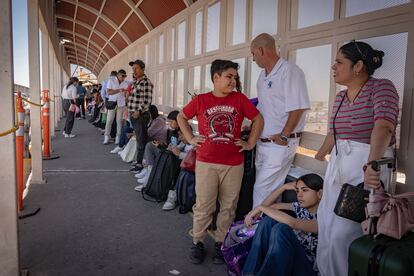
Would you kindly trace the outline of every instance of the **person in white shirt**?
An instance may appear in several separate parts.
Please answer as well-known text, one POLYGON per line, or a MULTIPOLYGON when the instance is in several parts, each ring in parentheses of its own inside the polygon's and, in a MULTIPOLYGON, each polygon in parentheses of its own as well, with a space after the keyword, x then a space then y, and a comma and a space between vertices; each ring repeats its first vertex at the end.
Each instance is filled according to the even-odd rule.
POLYGON ((77 77, 71 77, 67 85, 64 86, 61 95, 63 99, 63 108, 66 114, 66 120, 64 129, 63 134, 65 138, 72 138, 76 136, 72 134, 71 133, 71 132, 73 128, 75 116, 75 108, 76 104, 77 92, 76 86, 77 86, 79 81, 77 77))
POLYGON ((257 107, 264 118, 264 128, 260 138, 257 143, 256 152, 256 178, 253 195, 253 208, 259 206, 266 197, 273 191, 283 184, 293 160, 305 123, 305 111, 310 108, 309 98, 304 74, 302 70, 296 65, 289 63, 284 59, 279 57, 276 51, 275 39, 270 35, 266 33, 262 33, 255 38, 251 43, 251 52, 254 60, 259 67, 264 69, 260 74, 257 83, 258 104, 257 107))
POLYGON ((113 79, 116 79, 117 73, 117 71, 111 71, 110 76, 106 79, 103 82, 101 90, 101 96, 104 102, 106 102, 108 99, 107 89, 109 81, 113 79))
POLYGON ((127 76, 125 70, 121 69, 117 72, 116 78, 110 79, 107 85, 108 103, 106 106, 107 110, 107 119, 105 127, 105 135, 103 144, 109 144, 110 134, 113 121, 116 116, 117 132, 116 131, 115 145, 119 144, 120 136, 121 138, 122 124, 123 114, 125 113, 126 103, 125 94, 128 88, 128 83, 124 81, 127 76))

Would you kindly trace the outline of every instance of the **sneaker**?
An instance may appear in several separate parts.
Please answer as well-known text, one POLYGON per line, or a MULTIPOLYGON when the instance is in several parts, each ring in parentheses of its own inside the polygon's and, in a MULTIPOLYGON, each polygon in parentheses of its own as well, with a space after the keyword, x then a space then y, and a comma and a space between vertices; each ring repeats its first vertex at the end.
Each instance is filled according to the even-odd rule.
POLYGON ((110 144, 109 143, 110 141, 108 140, 110 140, 109 137, 110 136, 104 136, 103 146, 104 145, 110 144))
POLYGON ((130 171, 131 173, 136 174, 140 172, 143 168, 143 166, 139 164, 138 164, 134 166, 130 169, 130 171))
POLYGON ((147 172, 143 178, 137 180, 137 182, 142 184, 146 185, 149 179, 150 173, 151 175, 151 170, 152 170, 151 166, 148 166, 147 168, 147 172))
POLYGON ((146 167, 144 167, 139 173, 135 174, 135 176, 137 179, 141 179, 145 177, 148 172, 148 168, 146 167))
POLYGON ((134 189, 135 191, 140 192, 142 191, 145 186, 144 184, 141 184, 137 185, 134 189))
POLYGON ((123 150, 123 148, 122 148, 118 146, 116 147, 111 151, 109 152, 115 154, 123 150))
POLYGON ((67 138, 73 138, 77 136, 73 134, 66 134, 65 132, 64 137, 67 138))
POLYGON ((65 131, 63 131, 62 134, 63 136, 67 135, 65 131))
POLYGON ((213 263, 216 264, 224 264, 224 259, 223 254, 221 250, 222 244, 222 242, 216 242, 215 245, 215 249, 213 259, 213 263))
POLYGON ((192 246, 191 251, 190 259, 193 264, 199 264, 203 262, 205 255, 203 242, 198 242, 192 246))
POLYGON ((176 191, 172 190, 170 190, 168 194, 168 196, 167 200, 164 204, 162 208, 162 210, 167 211, 175 209, 176 205, 177 195, 176 196, 176 191))

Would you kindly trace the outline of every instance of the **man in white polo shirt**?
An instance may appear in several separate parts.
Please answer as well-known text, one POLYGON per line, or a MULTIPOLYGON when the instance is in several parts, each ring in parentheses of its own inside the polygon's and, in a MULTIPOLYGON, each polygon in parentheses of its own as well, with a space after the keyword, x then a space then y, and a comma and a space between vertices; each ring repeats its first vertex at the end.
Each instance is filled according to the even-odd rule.
POLYGON ((125 80, 127 76, 125 70, 121 69, 117 72, 116 78, 111 78, 108 82, 107 86, 108 102, 106 106, 107 110, 107 119, 105 127, 104 145, 109 143, 111 128, 115 117, 116 117, 117 129, 116 135, 115 144, 119 144, 122 128, 122 121, 126 106, 125 93, 128 87, 128 83, 125 80))
POLYGON ((261 204, 264 199, 274 190, 283 184, 293 160, 305 123, 305 110, 310 108, 308 93, 305 79, 303 71, 297 66, 288 62, 278 56, 274 39, 270 34, 262 33, 255 38, 251 44, 251 52, 254 60, 258 66, 264 69, 260 74, 257 83, 258 104, 257 107, 264 118, 264 128, 260 138, 257 143, 256 154, 256 181, 254 186, 253 199, 253 208, 261 204))

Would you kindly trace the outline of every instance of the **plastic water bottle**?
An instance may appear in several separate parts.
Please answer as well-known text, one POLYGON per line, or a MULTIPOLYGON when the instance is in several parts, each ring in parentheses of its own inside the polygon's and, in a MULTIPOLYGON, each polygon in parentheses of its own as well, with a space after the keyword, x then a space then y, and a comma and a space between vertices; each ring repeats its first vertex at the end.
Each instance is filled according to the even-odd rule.
POLYGON ((171 146, 176 147, 178 143, 177 137, 173 136, 172 135, 171 140, 170 142, 171 146))

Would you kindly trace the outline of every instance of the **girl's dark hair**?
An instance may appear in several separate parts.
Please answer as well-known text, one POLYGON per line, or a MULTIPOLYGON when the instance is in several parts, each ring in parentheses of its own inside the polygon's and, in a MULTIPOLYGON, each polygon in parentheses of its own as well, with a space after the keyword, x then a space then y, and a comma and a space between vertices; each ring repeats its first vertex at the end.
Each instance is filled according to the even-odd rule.
POLYGON ((71 85, 76 82, 79 82, 79 79, 76 77, 71 77, 67 85, 66 84, 66 89, 71 85))
POLYGON ((359 60, 362 60, 366 68, 366 72, 367 72, 369 76, 373 75, 376 69, 378 69, 382 65, 384 54, 384 52, 379 50, 375 50, 368 44, 364 42, 354 40, 344 45, 339 49, 345 57, 351 61, 354 66, 359 60))
POLYGON ((302 181, 306 186, 315 191, 318 191, 322 189, 323 187, 323 179, 319 175, 312 173, 311 174, 307 174, 302 176, 297 179, 296 184, 298 181, 302 181))
POLYGON ((175 110, 173 111, 172 111, 167 115, 167 119, 169 120, 173 120, 177 121, 177 117, 179 113, 179 111, 175 110))
POLYGON ((212 62, 210 71, 211 75, 211 79, 213 83, 214 82, 213 77, 216 73, 221 76, 222 72, 223 72, 231 68, 235 69, 236 71, 240 68, 239 67, 238 63, 233 62, 229 60, 219 60, 217 59, 212 62))
POLYGON ((149 110, 152 120, 153 120, 159 116, 158 110, 156 106, 155 105, 151 105, 149 106, 149 110))

